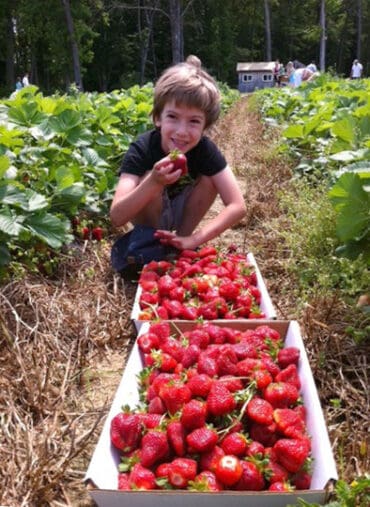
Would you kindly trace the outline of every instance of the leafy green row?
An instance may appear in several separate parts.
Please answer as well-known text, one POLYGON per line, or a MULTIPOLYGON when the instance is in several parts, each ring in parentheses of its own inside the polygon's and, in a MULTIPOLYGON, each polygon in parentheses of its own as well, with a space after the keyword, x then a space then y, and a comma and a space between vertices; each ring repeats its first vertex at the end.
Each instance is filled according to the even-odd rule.
POLYGON ((286 150, 297 159, 296 174, 307 178, 314 182, 318 180, 327 184, 329 196, 337 214, 337 234, 341 244, 336 253, 355 258, 362 254, 370 264, 370 80, 350 81, 323 75, 312 82, 295 89, 289 87, 264 90, 259 94, 259 103, 263 117, 268 124, 281 126, 286 150))

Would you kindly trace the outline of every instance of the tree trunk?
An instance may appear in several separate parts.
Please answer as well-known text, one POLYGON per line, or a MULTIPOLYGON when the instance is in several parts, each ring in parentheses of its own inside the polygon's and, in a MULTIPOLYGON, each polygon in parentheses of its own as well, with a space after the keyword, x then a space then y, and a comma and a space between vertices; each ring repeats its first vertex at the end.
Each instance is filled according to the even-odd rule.
POLYGON ((10 89, 14 89, 15 83, 15 68, 14 64, 15 58, 14 59, 15 51, 14 30, 12 17, 9 12, 9 14, 6 21, 7 25, 6 50, 6 84, 10 89))
POLYGON ((181 11, 181 0, 169 0, 170 16, 171 37, 172 47, 172 62, 175 64, 180 62, 184 60, 183 47, 183 25, 181 11))
POLYGON ((326 38, 327 40, 326 31, 326 21, 325 4, 325 0, 321 0, 320 11, 320 25, 321 29, 320 46, 320 70, 321 72, 325 72, 326 62, 325 63, 326 51, 326 38))
POLYGON ((357 0, 357 13, 356 11, 357 19, 357 37, 356 52, 356 56, 360 61, 361 59, 362 45, 362 0, 357 0))
POLYGON ((153 39, 153 30, 154 18, 156 10, 158 6, 158 0, 156 0, 152 6, 148 9, 144 7, 144 13, 145 25, 143 30, 141 23, 141 9, 140 2, 139 0, 138 19, 139 29, 141 44, 141 48, 140 52, 141 56, 140 69, 140 84, 143 85, 145 81, 145 71, 150 45, 153 39))
POLYGON ((70 38, 72 51, 73 65, 74 78, 76 85, 80 91, 83 91, 83 87, 80 64, 78 47, 75 35, 74 26, 70 5, 70 0, 61 0, 64 8, 69 36, 70 38))
POLYGON ((271 38, 271 26, 270 9, 269 0, 264 0, 264 4, 265 24, 265 40, 266 46, 265 53, 266 61, 271 61, 272 59, 271 38))

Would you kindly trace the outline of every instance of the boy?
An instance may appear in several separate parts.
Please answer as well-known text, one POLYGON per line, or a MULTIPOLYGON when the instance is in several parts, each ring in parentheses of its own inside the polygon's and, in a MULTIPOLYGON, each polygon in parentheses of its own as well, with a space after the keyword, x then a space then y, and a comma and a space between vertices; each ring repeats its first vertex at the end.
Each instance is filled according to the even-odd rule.
POLYGON ((112 223, 116 226, 121 226, 129 222, 154 227, 156 231, 155 235, 163 245, 183 249, 195 249, 204 243, 213 239, 239 221, 246 213, 244 199, 232 171, 221 153, 213 142, 204 135, 204 131, 217 121, 220 111, 220 94, 214 80, 201 67, 199 59, 192 60, 172 66, 165 71, 157 82, 154 92, 153 120, 156 128, 140 136, 130 147, 122 163, 120 170, 120 177, 111 206, 110 214, 112 223), (181 169, 174 170, 169 154, 175 148, 186 155, 189 173, 187 177, 181 177, 181 169), (202 226, 199 230, 194 231, 219 193, 225 207, 217 216, 202 226))

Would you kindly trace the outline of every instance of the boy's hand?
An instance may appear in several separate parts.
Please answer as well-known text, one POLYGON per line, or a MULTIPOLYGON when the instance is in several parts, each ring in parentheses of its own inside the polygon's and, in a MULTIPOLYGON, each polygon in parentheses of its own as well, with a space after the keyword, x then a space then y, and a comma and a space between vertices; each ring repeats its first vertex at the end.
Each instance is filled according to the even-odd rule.
POLYGON ((167 230, 156 230, 154 234, 155 237, 160 240, 161 243, 165 245, 172 246, 180 250, 188 249, 192 250, 200 246, 196 242, 193 236, 179 236, 175 233, 167 230))
POLYGON ((154 164, 151 176, 159 183, 163 185, 167 185, 172 184, 178 180, 181 176, 182 172, 181 168, 175 168, 175 164, 171 159, 169 155, 154 164))

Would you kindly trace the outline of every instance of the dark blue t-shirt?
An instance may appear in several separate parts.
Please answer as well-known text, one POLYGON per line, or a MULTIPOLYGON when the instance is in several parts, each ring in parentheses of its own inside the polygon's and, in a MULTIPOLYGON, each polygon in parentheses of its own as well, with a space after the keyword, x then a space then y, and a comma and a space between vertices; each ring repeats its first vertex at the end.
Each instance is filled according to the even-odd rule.
MULTIPOLYGON (((151 170, 154 164, 166 156, 161 147, 161 135, 159 130, 151 130, 138 137, 138 139, 131 144, 124 158, 118 174, 126 173, 143 176, 145 172, 151 170)), ((213 141, 206 136, 202 136, 199 142, 193 149, 186 153, 189 174, 194 181, 199 175, 212 176, 224 169, 227 165, 226 160, 213 141)))

